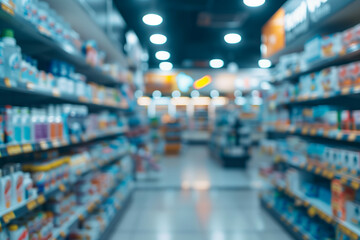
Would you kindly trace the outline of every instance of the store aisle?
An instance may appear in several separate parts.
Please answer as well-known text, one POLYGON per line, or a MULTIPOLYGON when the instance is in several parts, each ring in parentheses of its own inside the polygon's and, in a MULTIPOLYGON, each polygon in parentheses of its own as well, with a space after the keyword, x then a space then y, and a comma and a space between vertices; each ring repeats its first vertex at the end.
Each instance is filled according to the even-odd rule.
POLYGON ((144 184, 136 191, 131 206, 113 234, 112 240, 176 240, 180 239, 193 240, 259 240, 266 239, 287 240, 291 239, 274 220, 261 209, 258 197, 258 191, 252 186, 257 180, 254 173, 255 169, 247 171, 235 170, 224 170, 215 162, 208 159, 206 147, 195 146, 187 149, 180 158, 165 158, 163 179, 160 183, 144 184), (181 185, 185 187, 191 187, 191 189, 180 189, 181 185), (210 186, 209 190, 199 190, 206 187, 210 186))

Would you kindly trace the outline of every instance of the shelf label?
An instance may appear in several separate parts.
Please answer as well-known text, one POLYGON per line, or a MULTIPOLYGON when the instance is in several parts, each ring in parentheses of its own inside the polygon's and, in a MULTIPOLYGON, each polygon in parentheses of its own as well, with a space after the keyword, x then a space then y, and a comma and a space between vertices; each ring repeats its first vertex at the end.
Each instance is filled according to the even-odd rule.
POLYGON ((348 87, 347 88, 343 88, 341 91, 341 94, 344 95, 348 95, 349 94, 351 89, 348 87))
POLYGON ((56 148, 60 147, 61 144, 59 140, 54 140, 52 141, 52 145, 55 149, 56 148))
POLYGON ((86 102, 84 103, 88 102, 87 98, 86 98, 82 96, 81 96, 77 99, 81 102, 86 102))
POLYGON ((316 128, 312 128, 310 132, 310 135, 315 136, 317 133, 317 129, 316 128))
POLYGON ((302 130, 301 134, 302 133, 304 135, 308 134, 309 129, 307 128, 309 127, 303 127, 302 130))
POLYGON ((310 207, 308 210, 308 214, 310 217, 314 217, 315 216, 317 211, 314 207, 310 207))
POLYGON ((66 236, 65 232, 61 231, 63 232, 60 232, 60 236, 63 238, 67 237, 66 236))
POLYGON ((1 3, 1 6, 2 10, 3 10, 9 14, 14 16, 15 15, 14 10, 14 9, 9 6, 5 5, 7 4, 1 3))
POLYGON ((94 210, 95 206, 95 204, 93 203, 89 205, 87 209, 88 212, 92 212, 94 210))
POLYGON ((59 89, 55 88, 54 88, 52 92, 53 94, 53 96, 58 97, 60 97, 60 93, 59 89))
POLYGON ((72 143, 77 143, 78 141, 79 140, 75 137, 77 136, 72 135, 70 138, 72 143))
POLYGON ((20 145, 12 145, 14 146, 9 146, 7 147, 7 151, 8 155, 12 156, 13 155, 17 155, 21 153, 22 151, 20 145))
POLYGON ((341 132, 339 132, 336 137, 337 140, 341 140, 343 136, 343 133, 341 132))
POLYGON ((40 143, 40 148, 43 150, 47 150, 49 148, 48 143, 49 142, 43 141, 41 142, 40 143))
POLYGON ((315 171, 316 174, 320 174, 322 169, 319 167, 317 167, 315 171))
POLYGON ((11 82, 9 78, 5 78, 4 81, 6 87, 11 88, 12 86, 11 87, 11 82))
POLYGON ((311 171, 313 168, 313 166, 312 165, 308 165, 307 167, 307 171, 311 171))
POLYGON ((46 201, 45 197, 43 196, 45 195, 40 195, 37 199, 38 204, 41 205, 45 203, 46 201))
POLYGON ((66 190, 66 188, 64 184, 60 184, 59 186, 59 190, 63 192, 67 191, 66 190))
POLYGON ((340 183, 346 184, 347 182, 347 178, 344 176, 342 176, 340 180, 342 182, 340 183))
POLYGON ((30 212, 31 211, 37 207, 37 203, 34 199, 32 202, 31 200, 28 204, 27 202, 27 208, 30 212))
POLYGON ((80 221, 84 221, 85 219, 85 218, 81 213, 78 218, 79 218, 80 221))
POLYGON ((356 181, 352 181, 351 183, 351 187, 355 189, 356 190, 358 190, 360 187, 360 183, 356 181))
POLYGON ((35 88, 35 84, 30 82, 27 82, 26 84, 26 88, 30 90, 34 89, 35 88))
POLYGON ((11 221, 15 219, 16 217, 15 213, 12 211, 8 213, 3 216, 3 220, 5 223, 6 224, 7 224, 11 221))
POLYGON ((351 133, 348 137, 348 141, 353 142, 356 140, 357 136, 357 134, 353 133, 351 133))
POLYGON ((24 153, 28 153, 33 152, 33 146, 30 144, 24 144, 23 146, 22 144, 22 149, 24 153))

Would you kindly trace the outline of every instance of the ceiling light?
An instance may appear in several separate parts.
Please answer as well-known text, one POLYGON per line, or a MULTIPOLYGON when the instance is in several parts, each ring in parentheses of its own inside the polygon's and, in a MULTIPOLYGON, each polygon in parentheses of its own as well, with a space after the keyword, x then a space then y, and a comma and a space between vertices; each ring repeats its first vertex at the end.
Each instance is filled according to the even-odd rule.
POLYGON ((180 91, 176 90, 172 92, 172 96, 173 98, 177 98, 181 97, 181 95, 180 91))
POLYGON ((157 90, 156 90, 154 91, 153 91, 152 95, 154 99, 158 99, 162 97, 162 95, 161 91, 157 90))
POLYGON ((156 51, 155 57, 159 60, 168 60, 170 57, 170 53, 166 51, 158 51, 157 53, 156 51))
POLYGON ((239 34, 233 33, 228 33, 230 34, 226 34, 224 37, 225 42, 229 44, 235 44, 239 43, 242 39, 242 38, 239 34))
POLYGON ((145 15, 144 15, 142 19, 144 23, 151 26, 155 26, 159 25, 163 22, 163 18, 160 15, 156 14, 147 14, 145 15))
POLYGON ((150 36, 150 41, 154 44, 158 44, 158 45, 166 43, 167 39, 168 38, 164 35, 160 34, 154 34, 150 36))
POLYGON ((272 64, 271 61, 267 59, 262 59, 258 61, 258 64, 260 68, 266 68, 264 69, 269 68, 273 65, 272 64))
POLYGON ((216 98, 220 96, 220 94, 218 90, 212 90, 210 93, 211 98, 216 98))
POLYGON ((160 70, 165 71, 171 71, 173 67, 173 64, 169 62, 161 62, 159 65, 160 70))
POLYGON ((220 59, 212 59, 209 63, 211 68, 222 68, 224 65, 224 61, 220 59))
POLYGON ((191 97, 194 98, 200 97, 200 95, 199 91, 195 90, 193 90, 190 94, 191 97))
POLYGON ((250 7, 258 7, 264 4, 265 2, 265 0, 243 0, 244 4, 250 7))

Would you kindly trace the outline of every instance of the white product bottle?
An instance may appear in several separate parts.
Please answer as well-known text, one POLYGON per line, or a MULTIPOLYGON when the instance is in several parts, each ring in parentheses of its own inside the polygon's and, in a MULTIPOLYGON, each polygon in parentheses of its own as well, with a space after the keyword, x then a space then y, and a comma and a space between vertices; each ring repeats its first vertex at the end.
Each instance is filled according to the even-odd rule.
POLYGON ((48 131, 48 135, 50 139, 51 140, 55 140, 57 137, 57 132, 55 120, 55 109, 54 105, 50 105, 48 106, 47 119, 48 131))
POLYGON ((4 63, 5 59, 4 58, 4 45, 2 41, 0 41, 0 78, 4 78, 5 77, 4 70, 5 72, 4 63))
POLYGON ((31 199, 35 197, 33 186, 33 179, 32 181, 31 177, 29 173, 24 173, 24 187, 25 195, 25 199, 31 199))
POLYGON ((10 80, 11 85, 16 86, 20 78, 21 52, 20 47, 16 45, 16 40, 15 40, 13 31, 9 29, 5 29, 7 30, 4 30, 2 36, 3 36, 4 50, 4 59, 5 59, 4 63, 5 70, 4 68, 5 77, 9 78, 10 80))
POLYGON ((10 175, 9 174, 9 170, 7 169, 6 168, 3 172, 2 178, 0 179, 1 183, 1 196, 3 200, 3 204, 4 209, 8 209, 12 206, 11 193, 12 184, 10 175))
POLYGON ((22 125, 20 112, 20 108, 18 107, 13 107, 12 122, 14 134, 14 141, 15 143, 20 144, 22 141, 22 125))
POLYGON ((13 224, 14 225, 10 225, 8 231, 9 229, 9 233, 10 239, 8 240, 28 240, 29 238, 28 230, 27 230, 25 226, 20 226, 13 224))
POLYGON ((18 204, 21 204, 25 199, 24 180, 24 173, 23 173, 21 168, 21 164, 18 163, 14 165, 14 173, 11 175, 12 179, 12 184, 13 194, 12 201, 18 204))
POLYGON ((29 108, 25 107, 21 109, 21 117, 22 135, 22 143, 28 143, 32 141, 32 126, 31 121, 30 112, 29 108))
POLYGON ((5 125, 5 131, 6 143, 9 144, 14 144, 15 140, 14 137, 13 120, 13 116, 12 118, 13 112, 13 110, 11 106, 7 105, 6 107, 5 105, 5 119, 4 117, 5 125))
POLYGON ((60 140, 64 138, 63 131, 63 123, 61 113, 61 109, 60 105, 57 105, 55 111, 55 120, 57 132, 56 134, 58 140, 59 138, 60 140))

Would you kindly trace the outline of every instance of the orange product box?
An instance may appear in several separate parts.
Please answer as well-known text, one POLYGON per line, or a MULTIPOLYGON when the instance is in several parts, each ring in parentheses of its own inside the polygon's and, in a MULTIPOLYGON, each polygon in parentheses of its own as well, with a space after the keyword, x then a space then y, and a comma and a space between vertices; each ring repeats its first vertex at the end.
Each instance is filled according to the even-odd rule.
POLYGON ((331 204, 333 216, 345 221, 346 219, 346 205, 347 201, 353 201, 355 198, 355 190, 347 186, 344 186, 339 179, 336 179, 331 181, 331 193, 332 191, 331 198, 331 204))

